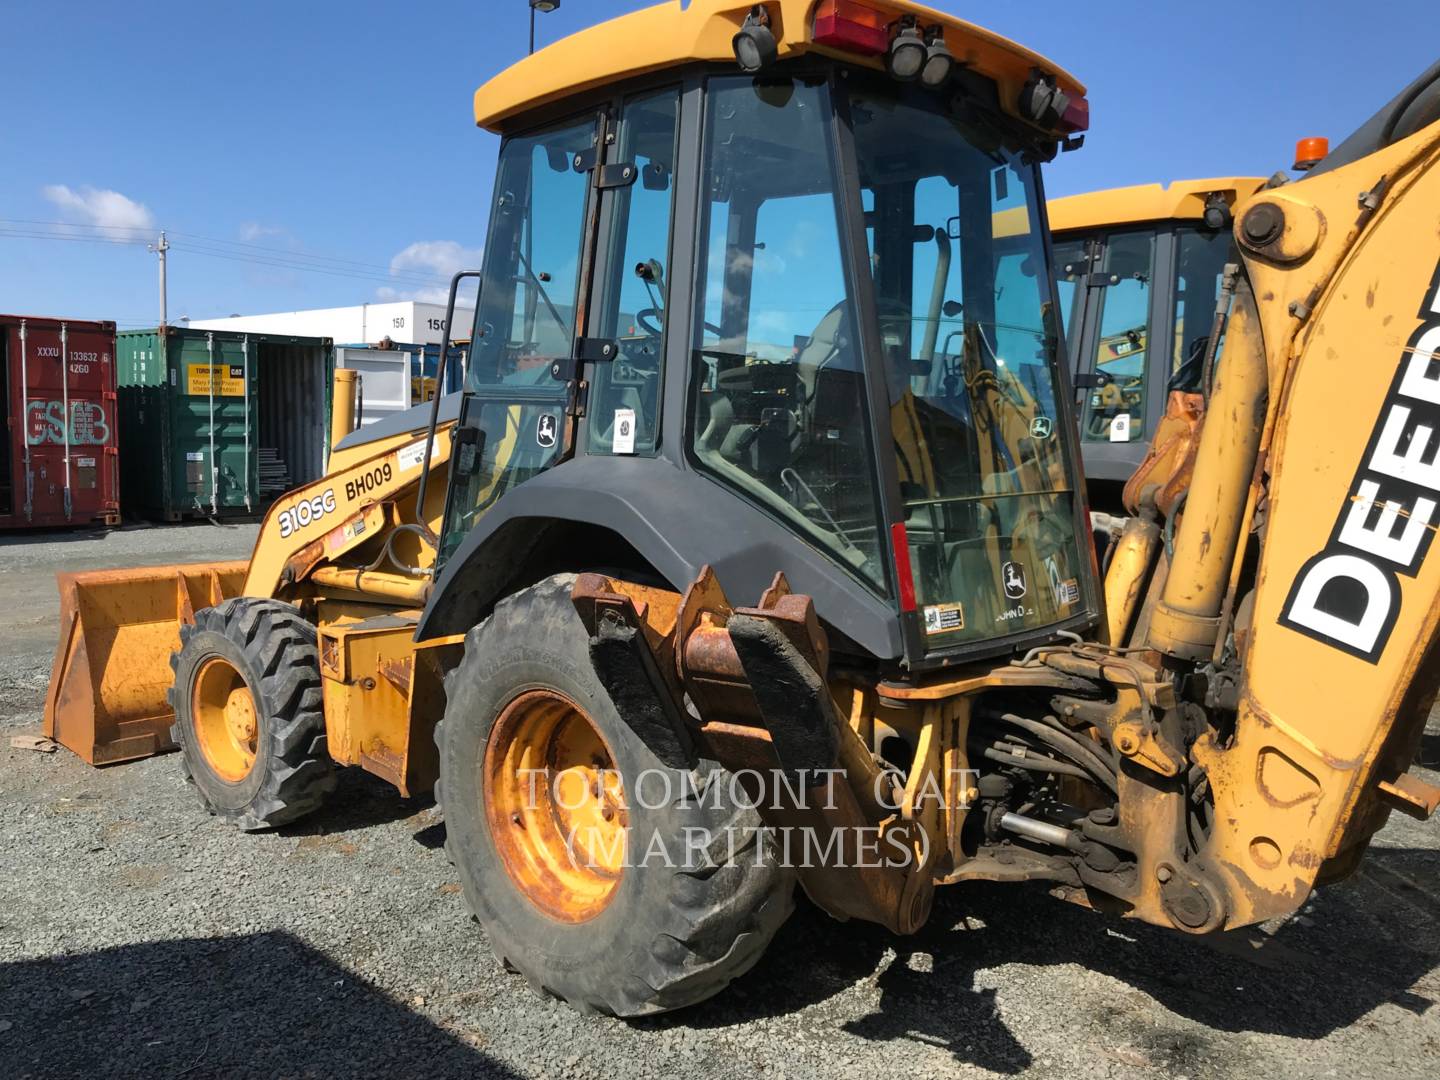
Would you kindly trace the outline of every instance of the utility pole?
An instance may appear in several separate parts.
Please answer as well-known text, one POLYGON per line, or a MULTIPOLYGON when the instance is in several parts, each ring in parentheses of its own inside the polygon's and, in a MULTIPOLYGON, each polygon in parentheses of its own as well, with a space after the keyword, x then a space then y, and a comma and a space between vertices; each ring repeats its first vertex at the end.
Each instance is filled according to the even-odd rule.
POLYGON ((533 55, 535 48, 536 12, 549 13, 557 9, 560 5, 560 0, 529 0, 530 14, 529 43, 529 53, 533 55))
POLYGON ((159 271, 160 327, 167 325, 167 253, 170 246, 167 241, 165 232, 161 230, 157 243, 146 246, 148 250, 158 254, 159 271))

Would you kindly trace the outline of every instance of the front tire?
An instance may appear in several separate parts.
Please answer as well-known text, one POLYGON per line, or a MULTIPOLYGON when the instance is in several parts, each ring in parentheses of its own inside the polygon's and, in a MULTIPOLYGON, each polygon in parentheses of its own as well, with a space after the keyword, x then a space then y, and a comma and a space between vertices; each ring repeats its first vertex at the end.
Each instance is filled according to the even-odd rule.
POLYGON ((730 774, 711 761, 686 774, 666 769, 619 714, 591 667, 588 636, 569 598, 574 575, 557 575, 506 599, 467 638, 464 660, 447 681, 448 708, 437 730, 448 852, 458 869, 467 903, 484 927, 501 964, 526 976, 532 986, 583 1010, 632 1017, 679 1008, 709 998, 755 964, 793 907, 794 872, 778 863, 775 841, 730 774), (617 829, 625 834, 621 859, 613 843, 617 829), (533 769, 549 769, 536 785, 533 769))
POLYGON ((182 767, 210 812, 244 830, 253 831, 289 823, 317 809, 337 783, 327 749, 315 630, 293 606, 272 600, 241 597, 198 611, 194 624, 180 627, 181 649, 171 655, 174 682, 168 696, 176 717, 170 735, 181 750, 182 767))

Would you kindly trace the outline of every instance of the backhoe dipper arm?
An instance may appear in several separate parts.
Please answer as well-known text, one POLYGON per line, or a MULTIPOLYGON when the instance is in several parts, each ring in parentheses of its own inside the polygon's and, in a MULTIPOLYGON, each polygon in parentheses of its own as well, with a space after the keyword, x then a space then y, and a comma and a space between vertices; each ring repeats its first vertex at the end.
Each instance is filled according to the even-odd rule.
POLYGON ((1191 749, 1208 780, 1214 822, 1193 868, 1218 887, 1226 926, 1253 922, 1296 909, 1319 878, 1345 873, 1393 806, 1422 815, 1433 810, 1440 792, 1406 773, 1435 693, 1437 623, 1440 619, 1440 560, 1429 553, 1440 515, 1440 313, 1440 121, 1373 153, 1295 184, 1261 191, 1237 209, 1235 230, 1245 267, 1171 563, 1146 644, 1170 655, 1177 666, 1212 678, 1230 669, 1239 693, 1210 695, 1217 714, 1234 709, 1233 731, 1214 725, 1191 749), (1246 544, 1258 544, 1258 570, 1242 571, 1246 544))

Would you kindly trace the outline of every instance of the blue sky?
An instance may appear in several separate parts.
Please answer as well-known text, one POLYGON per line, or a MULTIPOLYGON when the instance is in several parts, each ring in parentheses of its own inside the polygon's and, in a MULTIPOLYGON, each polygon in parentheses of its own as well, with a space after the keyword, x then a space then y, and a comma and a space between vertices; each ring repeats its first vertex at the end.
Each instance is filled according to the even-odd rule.
MULTIPOLYGON (((6 55, 0 78, 0 311, 113 318, 130 327, 156 322, 156 260, 142 246, 19 237, 18 232, 78 232, 11 222, 102 223, 120 241, 170 230, 170 319, 347 304, 417 295, 460 263, 479 259, 496 142, 473 127, 469 101, 476 85, 525 53, 528 16, 526 0, 429 0, 425 4, 259 0, 230 4, 142 0, 127 5, 82 0, 53 4, 4 0, 6 55)), ((1124 184, 1209 175, 1267 173, 1288 165, 1295 138, 1315 133, 1340 140, 1436 57, 1434 0, 1391 0, 1381 20, 1338 0, 1211 9, 1168 3, 1042 3, 1002 0, 978 6, 930 0, 1045 53, 1089 84, 1093 127, 1084 150, 1058 159, 1045 181, 1052 196, 1124 184)), ((541 43, 646 4, 649 0, 565 0, 559 12, 538 19, 541 43)))

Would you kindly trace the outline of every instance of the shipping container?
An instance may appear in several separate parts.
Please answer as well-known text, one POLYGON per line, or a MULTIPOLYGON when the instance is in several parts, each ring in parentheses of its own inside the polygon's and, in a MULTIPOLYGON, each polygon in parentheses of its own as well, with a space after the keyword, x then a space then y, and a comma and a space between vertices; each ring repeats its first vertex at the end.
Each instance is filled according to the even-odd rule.
POLYGON ((102 524, 110 526, 119 522, 116 396, 115 323, 0 315, 0 413, 5 417, 6 430, 0 442, 0 529, 102 524))
MULTIPOLYGON (((386 339, 377 344, 350 344, 336 347, 341 350, 364 349, 383 350, 408 353, 410 368, 410 404, 418 404, 429 400, 435 391, 436 376, 439 366, 440 343, 399 343, 386 339)), ((469 346, 468 339, 451 342, 445 373, 445 387, 447 393, 458 390, 465 371, 469 346)), ((337 366, 349 366, 342 359, 337 359, 337 366)))
POLYGON ((251 333, 231 333, 173 327, 120 333, 116 342, 120 406, 121 490, 127 513, 160 520, 260 514, 282 493, 319 478, 324 472, 334 350, 330 339, 251 333))
POLYGON ((355 370, 359 376, 357 389, 359 426, 363 427, 411 408, 410 356, 402 350, 380 346, 340 346, 335 351, 335 367, 355 370))
MULTIPOLYGON (((430 400, 437 388, 436 378, 439 367, 440 345, 398 346, 412 352, 412 383, 414 399, 417 403, 430 400)), ((444 392, 448 394, 460 389, 468 360, 469 344, 468 339, 451 343, 444 374, 444 392)))

